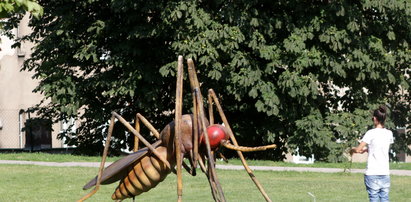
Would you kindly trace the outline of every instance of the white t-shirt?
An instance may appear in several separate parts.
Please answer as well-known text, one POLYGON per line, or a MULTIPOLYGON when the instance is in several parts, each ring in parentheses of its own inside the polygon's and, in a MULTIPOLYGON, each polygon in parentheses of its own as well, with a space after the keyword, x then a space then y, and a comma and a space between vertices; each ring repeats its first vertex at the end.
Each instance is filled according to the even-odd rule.
POLYGON ((390 146, 393 142, 393 132, 384 128, 375 128, 366 132, 365 136, 360 140, 368 144, 368 158, 367 167, 365 175, 389 175, 389 150, 390 146))

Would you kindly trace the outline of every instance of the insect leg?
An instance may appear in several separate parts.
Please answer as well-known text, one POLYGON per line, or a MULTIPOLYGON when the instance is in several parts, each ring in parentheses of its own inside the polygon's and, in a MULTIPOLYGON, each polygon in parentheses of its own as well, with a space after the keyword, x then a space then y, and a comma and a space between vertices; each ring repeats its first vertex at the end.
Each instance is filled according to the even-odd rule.
POLYGON ((140 139, 143 144, 155 155, 169 168, 171 168, 170 163, 161 155, 155 149, 146 139, 132 127, 125 119, 116 113, 114 112, 111 113, 127 128, 127 129, 140 139))
POLYGON ((137 115, 138 119, 142 121, 142 122, 150 131, 157 139, 160 139, 160 135, 159 133, 146 118, 139 113, 137 113, 137 115))
MULTIPOLYGON (((232 131, 226 117, 218 100, 214 91, 215 90, 209 89, 209 95, 211 95, 216 106, 220 116, 225 126, 228 130, 230 138, 234 145, 238 146, 238 144, 232 131)), ((243 165, 250 177, 262 194, 266 201, 270 201, 271 202, 271 200, 260 183, 255 176, 252 171, 249 167, 241 151, 237 151, 237 153, 239 156, 241 160, 243 165)))
POLYGON ((192 60, 188 59, 187 61, 188 67, 189 76, 190 84, 192 92, 193 108, 192 107, 193 113, 193 151, 191 157, 193 163, 192 164, 192 168, 194 171, 197 167, 197 163, 199 155, 198 152, 199 142, 198 144, 199 134, 198 109, 197 105, 196 96, 194 92, 195 87, 195 83, 193 73, 195 70, 194 64, 192 60))
POLYGON ((225 162, 228 163, 228 159, 220 152, 218 152, 219 157, 225 162))
POLYGON ((206 127, 205 120, 204 109, 202 105, 202 103, 200 103, 201 98, 201 94, 197 94, 197 100, 199 104, 199 112, 200 122, 201 122, 204 135, 204 137, 206 144, 206 148, 207 152, 206 153, 208 160, 208 168, 209 174, 211 181, 214 185, 215 184, 217 195, 218 193, 217 200, 218 201, 225 201, 225 199, 223 191, 219 182, 217 176, 215 169, 215 163, 213 154, 211 151, 210 143, 207 130, 207 125, 206 127))
MULTIPOLYGON (((207 152, 206 153, 208 160, 208 164, 209 178, 214 182, 216 186, 216 191, 212 186, 213 192, 213 196, 215 192, 219 193, 215 196, 216 201, 225 201, 225 198, 220 184, 217 178, 216 172, 215 169, 215 163, 213 158, 211 154, 211 148, 209 143, 209 139, 207 133, 206 118, 204 113, 204 109, 203 105, 199 82, 198 81, 194 64, 191 58, 187 60, 188 65, 189 77, 192 90, 192 92, 195 96, 195 99, 197 104, 197 108, 196 113, 198 113, 198 117, 204 134, 206 144, 206 148, 207 152)), ((199 120, 193 120, 196 122, 199 120)))
POLYGON ((213 125, 214 123, 213 106, 213 103, 212 98, 210 94, 208 94, 208 105, 209 115, 209 119, 210 125, 213 125))
POLYGON ((183 188, 182 179, 182 156, 180 147, 181 147, 181 133, 182 111, 182 102, 183 80, 183 57, 179 55, 178 60, 177 73, 176 94, 175 115, 175 133, 174 140, 176 156, 177 170, 177 186, 178 202, 182 201, 182 186, 183 188))
MULTIPOLYGON (((140 121, 138 117, 138 114, 136 114, 135 123, 135 129, 139 134, 140 132, 140 121)), ((137 152, 138 150, 139 139, 135 136, 134 137, 134 143, 133 152, 137 152)))
POLYGON ((195 170, 194 170, 183 161, 182 164, 183 167, 190 175, 195 176, 196 175, 195 170))
POLYGON ((96 193, 99 189, 101 182, 101 178, 108 151, 110 143, 113 130, 114 127, 115 117, 116 116, 112 115, 110 121, 109 129, 108 130, 108 134, 106 140, 105 146, 103 152, 102 161, 101 161, 99 170, 97 178, 97 182, 95 188, 79 200, 77 201, 81 202, 87 199, 96 193))
POLYGON ((213 178, 209 176, 211 176, 211 169, 209 169, 205 166, 206 156, 204 155, 199 155, 198 158, 198 162, 200 167, 202 171, 206 176, 208 180, 212 193, 212 195, 215 201, 221 201, 218 197, 218 191, 217 184, 213 178))

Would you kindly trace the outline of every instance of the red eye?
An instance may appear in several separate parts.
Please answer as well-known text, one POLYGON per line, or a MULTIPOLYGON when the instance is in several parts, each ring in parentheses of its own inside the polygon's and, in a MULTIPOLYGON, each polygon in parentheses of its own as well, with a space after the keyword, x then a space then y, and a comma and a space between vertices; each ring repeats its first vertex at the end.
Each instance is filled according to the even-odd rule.
MULTIPOLYGON (((225 133, 224 126, 218 125, 219 124, 215 124, 210 126, 207 128, 208 138, 209 136, 210 146, 211 148, 215 148, 218 146, 219 146, 221 140, 226 139, 228 139, 228 135, 225 133)), ((202 133, 200 140, 201 144, 206 144, 205 140, 202 133)))

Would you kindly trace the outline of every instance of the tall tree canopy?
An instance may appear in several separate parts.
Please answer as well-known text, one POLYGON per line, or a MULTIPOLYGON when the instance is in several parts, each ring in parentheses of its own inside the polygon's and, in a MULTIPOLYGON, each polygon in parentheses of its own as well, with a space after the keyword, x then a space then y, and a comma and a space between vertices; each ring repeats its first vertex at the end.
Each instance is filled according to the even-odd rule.
POLYGON ((12 15, 19 14, 25 14, 26 12, 30 12, 34 17, 38 17, 42 15, 43 11, 43 9, 36 1, 26 0, 3 0, 1 1, 0 2, 0 19, 7 18, 11 17, 12 15))
MULTIPOLYGON (((43 9, 36 1, 26 0, 4 0, 0 1, 0 31, 3 32, 3 25, 5 21, 5 19, 9 18, 14 15, 23 15, 27 13, 25 12, 29 12, 32 16, 37 18, 42 15, 43 11, 43 9)), ((10 29, 18 25, 14 24, 6 30, 10 30, 10 29)))
MULTIPOLYGON (((63 135, 80 150, 98 151, 96 147, 101 148, 111 110, 119 112, 128 120, 132 120, 136 112, 142 113, 159 129, 172 119, 172 115, 163 112, 173 111, 174 106, 175 76, 177 55, 195 59, 203 89, 213 88, 221 99, 229 120, 242 145, 259 145, 263 143, 277 143, 280 149, 270 152, 251 154, 261 158, 281 159, 286 148, 304 155, 315 154, 316 159, 327 161, 341 161, 344 149, 354 143, 371 125, 370 110, 381 104, 386 104, 392 112, 388 127, 405 127, 410 121, 411 8, 406 1, 361 0, 357 1, 264 1, 260 0, 220 1, 173 1, 91 0, 87 1, 59 0, 50 1, 40 0, 40 4, 44 7, 44 15, 39 19, 32 19, 30 24, 34 33, 23 38, 37 43, 31 58, 25 64, 24 69, 36 71, 35 78, 41 81, 36 90, 45 94, 45 101, 39 111, 44 116, 59 120, 75 117, 83 121, 76 136, 63 135)), ((124 132, 117 132, 114 147, 121 148, 130 142, 124 132)), ((395 136, 402 143, 395 148, 404 150, 410 142, 409 134, 395 136)), ((185 113, 190 113, 190 96, 186 95, 185 113)), ((124 131, 118 126, 117 131, 124 131)))

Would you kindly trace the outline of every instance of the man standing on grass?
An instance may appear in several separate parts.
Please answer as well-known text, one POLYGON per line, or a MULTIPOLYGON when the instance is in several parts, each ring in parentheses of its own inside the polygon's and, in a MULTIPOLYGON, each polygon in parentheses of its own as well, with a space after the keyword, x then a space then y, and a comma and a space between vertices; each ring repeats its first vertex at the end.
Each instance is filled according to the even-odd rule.
POLYGON ((378 109, 374 110, 373 116, 372 118, 375 128, 367 131, 360 143, 357 147, 351 149, 351 155, 354 153, 361 153, 368 152, 367 166, 364 178, 366 189, 368 193, 370 202, 375 202, 380 201, 382 202, 389 201, 390 176, 389 173, 389 150, 390 146, 393 142, 393 132, 383 127, 386 117, 386 110, 385 106, 380 106, 378 109), (368 144, 368 148, 366 147, 368 144))

